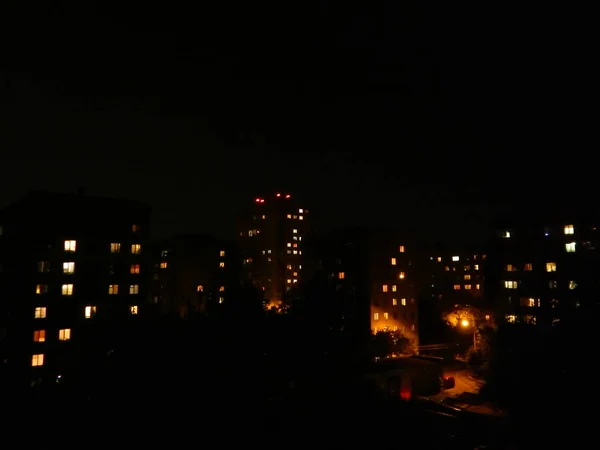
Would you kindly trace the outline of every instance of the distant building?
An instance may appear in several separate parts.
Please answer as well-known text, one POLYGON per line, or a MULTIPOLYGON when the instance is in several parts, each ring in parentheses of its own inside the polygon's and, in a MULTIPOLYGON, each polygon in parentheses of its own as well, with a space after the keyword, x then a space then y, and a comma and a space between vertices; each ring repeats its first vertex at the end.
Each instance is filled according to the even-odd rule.
POLYGON ((316 263, 315 273, 323 273, 335 287, 342 301, 339 311, 344 329, 351 330, 365 338, 374 332, 387 330, 400 332, 412 341, 414 348, 418 347, 419 337, 417 307, 417 298, 419 286, 415 265, 415 254, 407 242, 391 232, 373 232, 362 229, 349 229, 337 231, 321 237, 311 247, 311 257, 316 263))
POLYGON ((550 217, 545 220, 541 214, 533 218, 521 217, 499 223, 492 238, 488 259, 487 279, 488 291, 501 321, 512 323, 521 322, 535 324, 541 328, 552 326, 569 317, 596 313, 600 296, 600 284, 597 277, 600 272, 600 221, 592 218, 581 218, 575 215, 565 215, 561 217, 550 217))
POLYGON ((0 212, 0 308, 5 330, 1 348, 4 373, 16 383, 30 383, 34 386, 66 382, 80 371, 94 355, 104 358, 111 345, 102 338, 125 327, 144 313, 148 298, 148 243, 151 209, 136 201, 75 195, 33 192, 0 212))
POLYGON ((303 273, 304 253, 304 240, 309 232, 309 211, 289 193, 276 193, 267 197, 257 197, 239 217, 238 222, 239 239, 243 265, 244 278, 251 281, 257 288, 263 291, 268 305, 279 306, 284 302, 289 292, 300 284, 304 278, 303 273))
POLYGON ((192 313, 205 312, 210 303, 221 304, 225 302, 232 283, 239 283, 240 277, 241 260, 237 246, 234 242, 226 241, 203 235, 180 235, 153 244, 153 269, 151 289, 152 301, 163 313, 174 314, 180 317, 185 317, 192 313))

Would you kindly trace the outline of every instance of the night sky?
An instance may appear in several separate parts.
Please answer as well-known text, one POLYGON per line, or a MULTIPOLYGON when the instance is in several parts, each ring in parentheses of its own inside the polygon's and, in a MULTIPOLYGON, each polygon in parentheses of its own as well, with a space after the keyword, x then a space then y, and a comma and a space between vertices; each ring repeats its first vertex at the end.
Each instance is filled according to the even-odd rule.
POLYGON ((155 233, 205 232, 226 238, 232 232, 235 213, 258 194, 287 190, 302 198, 323 229, 344 225, 407 226, 440 239, 478 241, 484 233, 481 226, 497 211, 519 203, 560 201, 567 192, 581 192, 593 185, 597 146, 590 108, 598 102, 589 26, 571 21, 566 11, 535 10, 459 9, 405 6, 411 2, 379 1, 357 9, 348 2, 315 1, 295 2, 216 2, 211 6, 196 6, 177 0, 154 5, 150 2, 61 2, 60 9, 45 2, 1 2, 0 35, 3 59, 0 64, 0 205, 7 204, 33 187, 72 192, 82 185, 88 194, 130 197, 148 202, 155 208, 155 233))

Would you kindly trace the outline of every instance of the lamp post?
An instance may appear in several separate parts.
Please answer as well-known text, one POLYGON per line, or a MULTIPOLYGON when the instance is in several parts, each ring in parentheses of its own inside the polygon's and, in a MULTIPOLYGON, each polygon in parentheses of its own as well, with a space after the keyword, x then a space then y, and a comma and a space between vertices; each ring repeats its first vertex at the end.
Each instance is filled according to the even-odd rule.
MULTIPOLYGON (((474 323, 473 326, 473 349, 476 350, 477 350, 477 343, 476 334, 477 328, 474 323)), ((463 328, 467 328, 472 325, 471 324, 468 320, 464 319, 463 319, 461 321, 461 325, 463 328)))

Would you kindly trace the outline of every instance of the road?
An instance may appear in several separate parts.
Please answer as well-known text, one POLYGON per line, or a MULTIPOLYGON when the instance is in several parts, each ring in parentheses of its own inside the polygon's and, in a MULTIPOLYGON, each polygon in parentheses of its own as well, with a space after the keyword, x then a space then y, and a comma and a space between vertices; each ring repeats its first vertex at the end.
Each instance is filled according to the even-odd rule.
POLYGON ((461 368, 453 370, 444 370, 444 376, 451 376, 455 378, 455 387, 445 391, 446 395, 454 397, 466 392, 478 394, 483 383, 479 380, 474 379, 470 376, 470 372, 468 369, 461 368))

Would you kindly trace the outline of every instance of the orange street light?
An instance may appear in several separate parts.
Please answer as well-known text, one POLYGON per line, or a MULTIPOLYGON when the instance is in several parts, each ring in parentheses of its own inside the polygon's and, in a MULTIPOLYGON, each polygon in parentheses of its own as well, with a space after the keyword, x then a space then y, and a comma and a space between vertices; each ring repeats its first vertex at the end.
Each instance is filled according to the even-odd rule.
POLYGON ((469 321, 465 319, 464 318, 461 322, 461 326, 465 327, 465 328, 469 326, 469 321))

